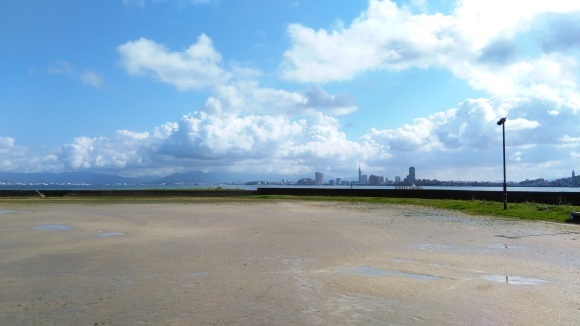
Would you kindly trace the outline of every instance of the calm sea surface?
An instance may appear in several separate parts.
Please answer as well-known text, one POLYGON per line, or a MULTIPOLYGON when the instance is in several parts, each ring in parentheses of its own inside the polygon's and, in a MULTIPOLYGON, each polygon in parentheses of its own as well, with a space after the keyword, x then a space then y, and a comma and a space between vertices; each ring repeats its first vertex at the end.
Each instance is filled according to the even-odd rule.
MULTIPOLYGON (((150 184, 134 185, 66 185, 44 184, 36 185, 0 185, 0 190, 134 190, 157 189, 214 189, 219 187, 225 189, 232 189, 255 190, 258 188, 265 188, 269 187, 276 188, 310 188, 314 187, 319 188, 344 189, 350 188, 350 186, 289 186, 245 185, 216 184, 196 185, 154 185, 150 184)), ((580 192, 580 188, 568 187, 508 187, 508 191, 552 192, 580 192)), ((481 187, 447 186, 428 186, 421 188, 425 190, 447 190, 470 191, 503 191, 502 187, 481 187)), ((354 189, 395 189, 395 186, 354 186, 354 189)))

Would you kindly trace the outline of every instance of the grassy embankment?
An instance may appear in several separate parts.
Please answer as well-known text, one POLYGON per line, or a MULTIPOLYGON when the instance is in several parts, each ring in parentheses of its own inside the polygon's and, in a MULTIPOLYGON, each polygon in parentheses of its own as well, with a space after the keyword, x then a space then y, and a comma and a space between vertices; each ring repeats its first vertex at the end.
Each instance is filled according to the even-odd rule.
POLYGON ((140 196, 136 197, 116 196, 81 197, 10 197, 0 198, 0 210, 38 204, 90 204, 94 205, 105 204, 125 204, 129 203, 136 204, 161 203, 224 203, 275 200, 294 200, 361 203, 412 205, 460 211, 467 214, 506 218, 512 218, 526 220, 536 220, 562 223, 566 221, 570 211, 580 211, 580 206, 562 205, 550 205, 538 203, 508 203, 508 209, 504 211, 502 202, 497 202, 477 200, 443 200, 408 198, 386 198, 352 197, 302 196, 287 196, 267 195, 264 196, 203 197, 187 196, 182 197, 172 196, 158 196, 152 197, 140 196))
POLYGON ((471 215, 479 215, 495 217, 556 222, 564 223, 567 220, 571 211, 580 211, 580 206, 564 205, 551 205, 536 203, 508 203, 508 209, 504 211, 502 202, 498 202, 477 200, 455 200, 433 199, 405 198, 380 198, 358 197, 302 197, 280 196, 260 196, 265 199, 286 199, 291 198, 296 199, 363 203, 386 204, 393 204, 412 205, 443 209, 459 211, 471 215))

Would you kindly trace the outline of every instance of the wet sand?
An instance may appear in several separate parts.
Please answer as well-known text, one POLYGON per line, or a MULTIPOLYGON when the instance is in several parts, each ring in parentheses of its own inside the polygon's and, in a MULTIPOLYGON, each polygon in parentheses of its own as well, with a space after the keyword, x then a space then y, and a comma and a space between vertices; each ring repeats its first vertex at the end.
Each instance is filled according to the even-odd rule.
POLYGON ((312 202, 267 201, 240 203, 57 205, 38 205, 0 208, 0 325, 287 325, 393 325, 527 325, 534 324, 567 325, 580 324, 580 226, 472 217, 453 212, 408 206, 312 202))

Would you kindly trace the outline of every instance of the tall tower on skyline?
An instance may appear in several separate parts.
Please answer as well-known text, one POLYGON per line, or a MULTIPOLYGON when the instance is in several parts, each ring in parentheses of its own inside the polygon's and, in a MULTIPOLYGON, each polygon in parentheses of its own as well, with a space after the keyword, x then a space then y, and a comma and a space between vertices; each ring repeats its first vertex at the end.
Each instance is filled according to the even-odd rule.
POLYGON ((360 163, 359 161, 358 176, 358 183, 361 184, 362 184, 362 172, 360 167, 360 163))
POLYGON ((410 167, 409 170, 409 182, 410 184, 414 184, 416 180, 415 169, 415 167, 410 167))

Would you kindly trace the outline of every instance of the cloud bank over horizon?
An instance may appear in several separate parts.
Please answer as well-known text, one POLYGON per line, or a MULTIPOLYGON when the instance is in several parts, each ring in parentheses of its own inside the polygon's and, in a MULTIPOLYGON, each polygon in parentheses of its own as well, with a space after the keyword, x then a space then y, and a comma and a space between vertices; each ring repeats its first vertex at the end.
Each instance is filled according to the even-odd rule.
MULTIPOLYGON (((0 170, 25 172, 94 171, 131 176, 191 171, 257 173, 268 175, 312 176, 316 170, 333 177, 353 176, 360 161, 365 173, 383 175, 392 180, 396 175, 403 176, 409 165, 417 168, 419 178, 447 180, 498 180, 501 176, 501 129, 495 123, 502 117, 507 117, 506 136, 509 180, 565 177, 573 168, 580 169, 580 87, 578 82, 580 46, 580 31, 580 3, 566 0, 496 1, 458 0, 449 13, 432 12, 425 6, 398 5, 395 1, 370 0, 366 9, 350 22, 339 22, 328 28, 313 28, 304 23, 292 23, 286 26, 287 47, 278 58, 277 71, 268 71, 248 62, 225 56, 208 33, 199 33, 193 43, 170 46, 160 39, 145 37, 129 39, 115 47, 119 66, 130 79, 172 87, 177 93, 208 94, 204 102, 192 103, 195 108, 190 113, 159 122, 150 130, 119 129, 115 133, 92 137, 80 135, 67 143, 38 154, 35 149, 17 146, 18 139, 0 134, 0 170), (454 107, 432 109, 432 113, 410 119, 406 124, 392 129, 369 128, 359 137, 351 137, 343 119, 366 111, 348 91, 334 92, 338 85, 351 82, 369 74, 400 73, 413 70, 444 70, 487 96, 465 99, 454 107)), ((70 62, 55 61, 49 69, 50 74, 73 75, 85 84, 102 91, 110 81, 101 73, 90 69, 77 73, 70 62)), ((385 109, 385 116, 399 114, 385 109)))

